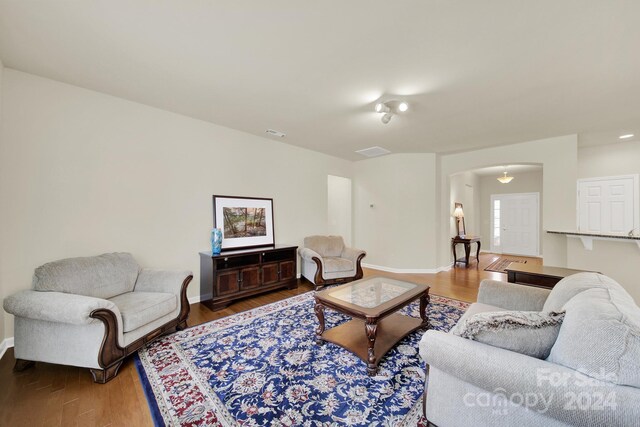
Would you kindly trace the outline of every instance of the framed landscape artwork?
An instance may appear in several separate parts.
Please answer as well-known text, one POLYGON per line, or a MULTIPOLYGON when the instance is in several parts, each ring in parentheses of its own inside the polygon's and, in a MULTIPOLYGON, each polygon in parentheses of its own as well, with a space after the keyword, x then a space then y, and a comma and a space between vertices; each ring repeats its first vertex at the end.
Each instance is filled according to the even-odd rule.
POLYGON ((213 213, 214 227, 222 230, 223 237, 222 242, 222 250, 239 249, 274 245, 273 200, 269 198, 258 198, 223 196, 213 195, 213 213))

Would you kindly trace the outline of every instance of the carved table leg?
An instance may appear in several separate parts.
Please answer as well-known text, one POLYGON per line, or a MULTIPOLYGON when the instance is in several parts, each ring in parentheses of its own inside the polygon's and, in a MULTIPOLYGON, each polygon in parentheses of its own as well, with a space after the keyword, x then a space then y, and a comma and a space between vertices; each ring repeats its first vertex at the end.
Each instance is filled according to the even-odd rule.
POLYGON ((368 340, 368 358, 367 371, 368 375, 372 376, 376 374, 378 370, 377 362, 375 355, 375 345, 377 329, 377 318, 366 318, 365 329, 368 340))
POLYGON ((465 255, 465 266, 467 267, 469 266, 470 256, 470 252, 471 250, 470 245, 471 247, 470 243, 464 243, 465 255))
POLYGON ((322 338, 322 334, 325 330, 324 306, 318 302, 316 302, 314 310, 319 322, 319 326, 316 330, 316 345, 321 345, 325 342, 322 338))
POLYGON ((452 242, 452 249, 454 262, 453 263, 454 268, 455 268, 457 261, 456 244, 455 242, 452 242))
POLYGON ((479 255, 481 248, 481 243, 479 239, 476 243, 477 243, 476 258, 479 267, 479 255))
POLYGON ((427 314, 428 305, 430 302, 430 297, 428 289, 420 298, 420 306, 419 310, 420 316, 422 320, 422 326, 428 328, 430 328, 429 322, 427 314))
POLYGON ((35 365, 34 361, 25 360, 21 359, 16 359, 15 364, 13 370, 15 372, 21 372, 34 366, 35 365))

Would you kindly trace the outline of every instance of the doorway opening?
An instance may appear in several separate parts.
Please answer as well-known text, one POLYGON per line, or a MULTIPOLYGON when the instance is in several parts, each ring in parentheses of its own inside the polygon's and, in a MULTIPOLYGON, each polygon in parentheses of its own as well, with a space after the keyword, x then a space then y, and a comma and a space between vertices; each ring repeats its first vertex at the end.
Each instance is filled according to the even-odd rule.
POLYGON ((328 229, 327 230, 329 235, 338 235, 343 237, 346 246, 350 246, 352 242, 352 183, 351 179, 332 175, 328 175, 327 182, 328 229))

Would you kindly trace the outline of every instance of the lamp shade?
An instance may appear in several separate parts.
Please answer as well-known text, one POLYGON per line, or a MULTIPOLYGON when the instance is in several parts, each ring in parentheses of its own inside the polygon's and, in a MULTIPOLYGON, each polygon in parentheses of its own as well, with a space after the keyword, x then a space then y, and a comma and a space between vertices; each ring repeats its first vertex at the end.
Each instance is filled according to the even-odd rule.
POLYGON ((464 213, 462 207, 458 206, 457 206, 454 211, 453 216, 457 218, 462 218, 464 217, 464 213))

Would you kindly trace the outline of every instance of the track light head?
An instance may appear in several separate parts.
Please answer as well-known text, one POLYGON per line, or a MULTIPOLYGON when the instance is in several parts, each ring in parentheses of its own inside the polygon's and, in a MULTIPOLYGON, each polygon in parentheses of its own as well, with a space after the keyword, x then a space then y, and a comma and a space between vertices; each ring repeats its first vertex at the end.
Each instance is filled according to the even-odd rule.
POLYGON ((385 124, 389 123, 393 115, 406 112, 409 107, 408 103, 404 101, 392 100, 386 100, 388 101, 380 102, 376 103, 374 108, 377 113, 382 113, 383 115, 381 121, 385 124))
POLYGON ((378 102, 375 107, 375 111, 378 113, 386 113, 390 112, 390 108, 388 106, 381 102, 378 102))

